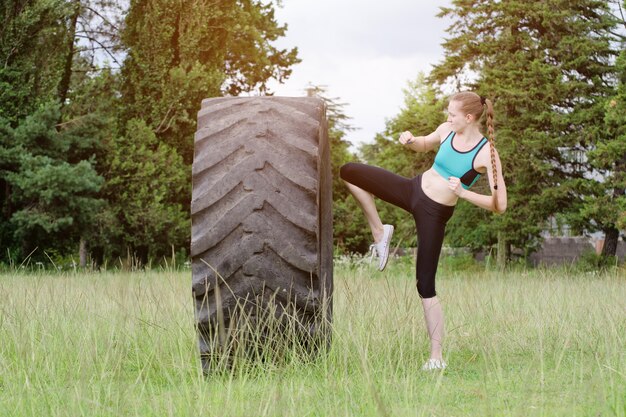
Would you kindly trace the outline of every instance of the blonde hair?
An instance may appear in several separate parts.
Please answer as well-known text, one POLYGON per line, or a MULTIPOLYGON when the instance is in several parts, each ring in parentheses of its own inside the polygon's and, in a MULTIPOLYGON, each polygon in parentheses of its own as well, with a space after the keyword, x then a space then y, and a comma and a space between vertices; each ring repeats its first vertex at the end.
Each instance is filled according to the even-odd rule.
POLYGON ((452 96, 449 101, 459 102, 461 105, 461 110, 463 114, 469 114, 474 116, 477 121, 481 120, 482 115, 486 114, 487 137, 490 147, 491 166, 494 183, 493 204, 496 212, 498 208, 496 195, 497 193, 497 180, 498 182, 495 154, 494 112, 492 101, 473 92, 467 92, 460 92, 452 96))

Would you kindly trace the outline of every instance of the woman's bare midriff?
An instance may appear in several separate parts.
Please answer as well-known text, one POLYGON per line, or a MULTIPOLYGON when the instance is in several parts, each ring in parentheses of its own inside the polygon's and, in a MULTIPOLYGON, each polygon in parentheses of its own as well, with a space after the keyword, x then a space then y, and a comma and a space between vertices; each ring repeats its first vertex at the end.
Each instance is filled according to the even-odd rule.
POLYGON ((434 201, 443 205, 454 206, 459 198, 456 195, 448 186, 448 180, 445 179, 432 168, 431 168, 422 174, 422 179, 421 184, 424 194, 434 201))

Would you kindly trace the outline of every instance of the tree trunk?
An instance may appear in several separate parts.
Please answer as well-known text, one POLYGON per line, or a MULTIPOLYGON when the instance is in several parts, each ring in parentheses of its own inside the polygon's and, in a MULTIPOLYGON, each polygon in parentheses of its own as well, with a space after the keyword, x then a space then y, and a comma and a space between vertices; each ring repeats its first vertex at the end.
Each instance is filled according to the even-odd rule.
POLYGON ((171 44, 173 52, 172 57, 171 67, 174 68, 180 65, 180 36, 181 16, 181 12, 179 11, 176 18, 176 24, 174 28, 174 33, 171 40, 171 44))
POLYGON ((11 191, 9 183, 3 179, 0 179, 0 195, 1 199, 0 199, 3 203, 1 207, 4 222, 9 220, 12 214, 11 206, 10 201, 11 191))
POLYGON ((80 238, 79 249, 79 265, 81 268, 85 268, 87 263, 87 246, 86 241, 83 236, 80 238))
MULTIPOLYGON (((615 224, 610 224, 603 228, 603 232, 605 233, 605 239, 604 244, 601 255, 605 258, 608 257, 612 257, 616 256, 617 251, 617 247, 619 235, 619 231, 615 224)), ((622 196, 626 194, 626 190, 614 188, 613 191, 613 201, 615 202, 622 196)), ((618 171, 623 171, 623 167, 626 165, 626 154, 622 159, 616 166, 618 171)))
POLYGON ((81 6, 79 1, 74 2, 74 12, 71 18, 70 25, 68 29, 68 43, 66 52, 64 69, 62 77, 59 83, 58 94, 61 107, 62 109, 65 104, 70 85, 72 70, 72 66, 74 54, 74 45, 77 22, 80 12, 81 6))
POLYGON ((605 238, 603 247, 601 252, 602 257, 606 257, 610 256, 612 257, 616 256, 617 247, 619 232, 614 226, 612 227, 608 227, 603 230, 605 234, 605 238))
POLYGON ((499 269, 503 269, 506 267, 506 263, 510 255, 510 245, 506 240, 504 232, 497 232, 497 255, 496 264, 499 269))

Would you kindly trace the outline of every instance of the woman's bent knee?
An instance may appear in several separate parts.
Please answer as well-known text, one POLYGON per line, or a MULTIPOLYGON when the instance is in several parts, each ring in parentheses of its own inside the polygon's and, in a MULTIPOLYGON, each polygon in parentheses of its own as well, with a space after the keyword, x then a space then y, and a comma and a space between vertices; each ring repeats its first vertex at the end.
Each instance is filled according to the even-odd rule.
POLYGON ((345 164, 340 167, 340 177, 345 181, 346 181, 350 182, 349 179, 354 171, 354 167, 358 164, 351 162, 345 164))

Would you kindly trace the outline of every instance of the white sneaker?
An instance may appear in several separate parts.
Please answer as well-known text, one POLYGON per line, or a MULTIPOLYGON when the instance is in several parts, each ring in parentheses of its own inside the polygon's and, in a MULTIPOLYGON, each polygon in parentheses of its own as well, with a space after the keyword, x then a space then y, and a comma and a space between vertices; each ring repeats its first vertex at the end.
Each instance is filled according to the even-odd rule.
POLYGON ((446 368, 447 364, 442 360, 430 358, 422 367, 422 370, 426 371, 437 370, 437 369, 442 370, 446 368))
POLYGON ((395 226, 387 224, 383 226, 383 236, 381 240, 377 243, 371 244, 370 249, 373 257, 375 255, 379 257, 379 263, 378 270, 383 271, 387 263, 390 247, 392 235, 393 235, 394 227, 395 226))

